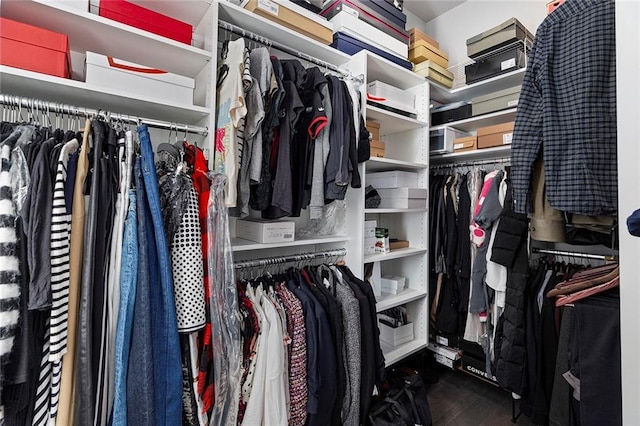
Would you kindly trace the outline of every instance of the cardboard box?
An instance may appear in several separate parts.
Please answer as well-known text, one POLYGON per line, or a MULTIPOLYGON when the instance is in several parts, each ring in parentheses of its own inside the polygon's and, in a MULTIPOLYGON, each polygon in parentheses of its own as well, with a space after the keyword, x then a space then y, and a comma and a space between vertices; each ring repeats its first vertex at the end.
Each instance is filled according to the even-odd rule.
POLYGON ((501 90, 485 95, 473 98, 472 99, 472 115, 475 116, 489 113, 515 107, 517 106, 521 89, 521 85, 501 90))
POLYGON ((412 341, 414 338, 414 330, 413 323, 409 323, 405 325, 393 328, 386 325, 386 324, 379 322, 380 340, 394 347, 412 341))
POLYGON ((323 9, 321 15, 329 19, 342 11, 344 11, 364 21, 387 34, 399 40, 408 46, 410 42, 409 34, 405 29, 405 23, 400 23, 397 25, 389 19, 389 15, 381 11, 371 2, 367 0, 325 0, 323 4, 323 9))
POLYGON ((58 33, 4 18, 0 17, 0 64, 8 66, 65 78, 71 78, 71 65, 68 38, 65 34, 58 33))
POLYGON ((409 241, 405 240, 392 240, 390 239, 389 245, 391 250, 396 250, 404 248, 408 248, 410 245, 409 241))
POLYGON ((246 220, 236 220, 236 237, 260 243, 277 243, 294 241, 295 227, 295 223, 291 221, 265 221, 256 219, 254 220, 246 220))
POLYGON ((91 52, 86 52, 86 64, 85 83, 140 95, 162 99, 173 104, 193 105, 194 79, 163 71, 91 52))
POLYGON ((368 120, 366 122, 366 127, 368 131, 369 131, 371 135, 371 139, 376 141, 381 139, 380 138, 380 123, 374 121, 368 120))
POLYGON ((475 36, 466 40, 467 50, 467 55, 474 59, 520 40, 523 41, 526 39, 533 41, 534 37, 516 18, 511 18, 506 21, 475 36))
POLYGON ((370 157, 380 158, 384 158, 385 156, 385 150, 383 147, 382 149, 378 148, 373 148, 373 146, 370 150, 370 157))
POLYGON ((328 22, 324 25, 308 17, 296 12, 288 5, 286 6, 271 0, 249 0, 244 8, 274 22, 296 31, 322 43, 327 45, 333 43, 333 30, 332 25, 328 22))
POLYGON ((370 173, 366 174, 366 183, 372 185, 375 189, 384 188, 418 187, 418 175, 416 172, 394 171, 370 173))
POLYGON ((410 41, 411 45, 415 44, 417 41, 421 40, 426 42, 431 45, 437 49, 440 47, 438 42, 434 39, 418 29, 414 27, 414 28, 409 29, 410 41))
POLYGON ((109 19, 119 22, 147 31, 190 45, 192 40, 193 27, 189 24, 129 2, 124 0, 91 0, 91 11, 109 19))
POLYGON ((476 150, 477 148, 477 136, 470 136, 454 139, 453 144, 454 152, 460 152, 476 150))
POLYGON ((495 376, 491 376, 486 373, 486 366, 484 360, 477 359, 463 352, 461 359, 461 369, 467 373, 485 380, 486 381, 495 385, 498 386, 498 381, 495 376))
POLYGON ((371 140, 370 143, 370 156, 373 157, 385 157, 385 143, 381 141, 375 140, 371 140))
POLYGON ((346 11, 341 11, 329 20, 333 26, 334 33, 341 32, 357 38, 366 43, 392 54, 406 59, 408 54, 408 45, 405 43, 391 36, 379 29, 351 14, 346 11))
POLYGON ((409 48, 409 60, 414 63, 420 63, 428 60, 432 60, 437 64, 445 68, 448 68, 448 55, 432 45, 422 40, 419 40, 409 48))
POLYGON ((400 187, 402 188, 384 189, 376 189, 381 198, 392 199, 396 198, 401 199, 427 199, 427 188, 418 188, 400 187))
POLYGON ((478 137, 477 145, 479 149, 501 146, 511 144, 512 140, 514 126, 514 122, 506 123, 477 129, 477 139, 478 137))
POLYGON ((443 67, 435 63, 434 61, 428 60, 429 61, 422 62, 414 66, 414 72, 430 80, 441 84, 449 88, 453 87, 454 74, 443 67))

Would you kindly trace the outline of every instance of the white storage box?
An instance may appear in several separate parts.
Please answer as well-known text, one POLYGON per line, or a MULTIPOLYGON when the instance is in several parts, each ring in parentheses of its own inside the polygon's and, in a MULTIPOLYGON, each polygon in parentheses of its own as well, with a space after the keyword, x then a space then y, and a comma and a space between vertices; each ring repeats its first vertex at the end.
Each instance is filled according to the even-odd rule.
POLYGON ((410 342, 414 339, 414 330, 413 323, 409 323, 405 325, 398 327, 394 328, 390 327, 385 324, 380 322, 379 324, 380 336, 380 340, 392 346, 398 346, 402 344, 410 342))
POLYGON ((402 188, 384 189, 376 189, 381 198, 385 198, 389 199, 393 198, 406 199, 427 199, 427 189, 423 188, 414 188, 400 187, 402 188))
MULTIPOLYGON (((377 226, 377 222, 378 221, 375 220, 371 221, 365 221, 365 228, 364 237, 365 239, 370 238, 376 239, 375 238, 375 229, 377 226)), ((374 245, 375 247, 375 242, 374 245)))
POLYGON ((454 151, 454 140, 463 137, 468 136, 468 133, 463 132, 452 128, 447 127, 430 131, 430 153, 449 153, 454 151))
POLYGON ((333 26, 334 33, 341 32, 351 36, 365 43, 369 44, 382 50, 406 60, 408 55, 408 48, 407 44, 400 41, 387 34, 368 23, 349 13, 343 10, 330 19, 333 26))
POLYGON ((386 106, 413 114, 417 114, 417 111, 415 107, 415 95, 409 92, 379 81, 373 81, 367 85, 367 99, 386 106))
POLYGON ((426 199, 412 198, 381 198, 380 204, 378 208, 389 208, 412 209, 422 209, 426 208, 426 199))
POLYGON ((172 104, 193 105, 193 91, 195 86, 194 79, 105 56, 91 52, 86 52, 85 81, 89 84, 119 91, 152 98, 162 99, 172 104))
POLYGON ((418 174, 414 172, 394 171, 385 172, 371 173, 366 175, 366 183, 372 185, 375 189, 386 188, 414 187, 418 186, 418 174))
POLYGON ((236 237, 260 243, 274 243, 294 241, 295 223, 291 221, 271 221, 273 222, 258 220, 236 220, 236 237))
POLYGON ((385 288, 402 291, 406 288, 406 278, 402 276, 386 274, 382 275, 381 279, 383 290, 383 292, 385 288))
POLYGON ((373 237, 365 237, 364 242, 364 254, 366 255, 370 255, 375 254, 375 246, 377 239, 376 241, 375 234, 375 228, 373 228, 373 237))
POLYGON ((435 360, 439 363, 448 367, 454 370, 459 363, 458 361, 461 359, 461 352, 457 350, 450 348, 441 346, 432 342, 428 343, 428 349, 434 353, 435 360))

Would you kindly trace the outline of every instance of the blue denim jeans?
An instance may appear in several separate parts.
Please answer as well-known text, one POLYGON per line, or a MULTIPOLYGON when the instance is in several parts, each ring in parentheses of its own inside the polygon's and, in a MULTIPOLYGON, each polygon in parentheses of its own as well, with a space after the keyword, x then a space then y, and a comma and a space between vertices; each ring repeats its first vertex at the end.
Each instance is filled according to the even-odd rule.
POLYGON ((138 255, 137 286, 134 305, 131 347, 129 358, 126 390, 127 416, 127 424, 134 425, 153 426, 155 422, 155 399, 153 373, 154 365, 152 331, 151 300, 148 237, 147 221, 146 216, 148 211, 141 167, 141 161, 138 157, 135 164, 134 172, 136 191, 138 238, 138 255))
POLYGON ((129 190, 129 207, 124 226, 121 261, 120 290, 120 303, 116 328, 115 345, 115 366, 114 389, 114 399, 111 424, 115 426, 127 426, 127 394, 126 389, 129 358, 130 353, 137 282, 138 266, 138 235, 136 199, 135 190, 129 190))
POLYGON ((182 424, 182 364, 176 314, 169 247, 166 237, 163 221, 154 155, 147 126, 142 124, 138 129, 142 160, 141 164, 145 190, 150 214, 146 216, 149 227, 149 240, 148 238, 152 311, 155 401, 157 426, 170 426, 182 424))

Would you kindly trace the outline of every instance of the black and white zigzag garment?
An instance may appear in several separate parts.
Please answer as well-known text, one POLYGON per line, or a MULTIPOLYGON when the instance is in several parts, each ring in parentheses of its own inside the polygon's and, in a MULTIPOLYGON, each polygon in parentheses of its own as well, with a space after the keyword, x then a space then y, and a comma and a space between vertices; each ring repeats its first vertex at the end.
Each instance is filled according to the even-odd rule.
MULTIPOLYGON (((17 238, 15 228, 16 214, 12 199, 10 172, 11 160, 11 146, 8 142, 0 146, 0 159, 1 163, 0 170, 0 390, 3 385, 2 381, 4 376, 3 369, 11 354, 19 318, 20 276, 19 269, 19 259, 17 255, 17 238)), ((0 399, 0 425, 4 418, 2 401, 0 399)))

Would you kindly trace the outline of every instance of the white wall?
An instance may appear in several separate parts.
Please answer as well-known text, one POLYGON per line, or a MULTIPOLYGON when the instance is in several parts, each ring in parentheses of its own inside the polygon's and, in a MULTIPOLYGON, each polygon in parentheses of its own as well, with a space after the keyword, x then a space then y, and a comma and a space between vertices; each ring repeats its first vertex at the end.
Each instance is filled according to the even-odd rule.
POLYGON ((407 20, 405 28, 408 30, 415 27, 421 30, 424 30, 425 26, 425 22, 420 18, 405 8, 402 12, 407 16, 407 20))
POLYGON ((616 4, 617 74, 617 101, 619 188, 620 248, 621 282, 620 284, 621 316, 622 383, 623 389, 623 425, 640 425, 640 371, 636 366, 640 347, 640 318, 637 313, 640 302, 640 238, 629 235, 626 225, 626 219, 632 212, 640 207, 640 167, 640 146, 638 134, 638 119, 640 115, 640 84, 638 80, 638 70, 640 66, 640 3, 634 0, 617 0, 616 4))
POLYGON ((546 16, 546 4, 549 0, 470 0, 454 8, 440 16, 426 23, 425 32, 436 39, 440 45, 440 49, 449 54, 449 67, 460 64, 469 60, 466 53, 466 40, 513 17, 517 18, 534 36, 536 29, 546 16))

